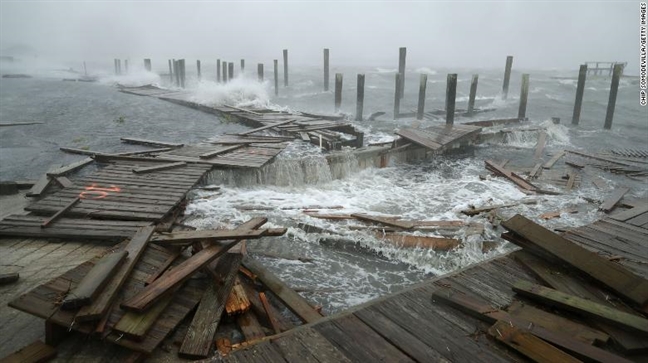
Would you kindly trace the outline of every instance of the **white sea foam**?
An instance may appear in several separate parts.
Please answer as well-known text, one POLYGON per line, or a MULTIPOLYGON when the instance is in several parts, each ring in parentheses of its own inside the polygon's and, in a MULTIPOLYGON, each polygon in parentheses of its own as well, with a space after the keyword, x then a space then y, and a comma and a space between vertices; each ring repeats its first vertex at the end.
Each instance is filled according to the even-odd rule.
POLYGON ((416 73, 418 73, 430 75, 436 75, 437 73, 438 72, 427 67, 420 67, 415 70, 416 73))
POLYGON ((147 85, 152 85, 159 86, 161 83, 161 79, 158 74, 141 69, 137 69, 133 70, 129 70, 128 74, 116 75, 105 75, 99 78, 99 82, 103 84, 118 85, 129 87, 137 87, 147 85))
POLYGON ((255 80, 244 78, 235 78, 227 83, 218 83, 211 81, 203 81, 198 83, 196 87, 192 89, 191 101, 206 105, 213 106, 223 105, 227 104, 239 107, 270 107, 270 102, 268 92, 269 82, 260 83, 255 80))

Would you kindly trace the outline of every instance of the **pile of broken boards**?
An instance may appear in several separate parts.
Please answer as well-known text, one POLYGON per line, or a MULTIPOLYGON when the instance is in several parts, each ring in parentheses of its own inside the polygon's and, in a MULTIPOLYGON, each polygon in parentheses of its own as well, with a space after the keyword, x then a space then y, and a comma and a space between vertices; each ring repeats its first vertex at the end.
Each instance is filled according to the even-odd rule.
MULTIPOLYGON (((521 215, 517 215, 501 224, 507 231, 501 237, 523 248, 513 254, 514 259, 532 276, 538 279, 542 285, 514 276, 498 283, 505 284, 516 293, 508 307, 498 306, 485 299, 489 292, 471 290, 449 281, 439 284, 432 296, 433 301, 451 306, 485 323, 480 329, 505 346, 536 362, 619 362, 646 361, 648 356, 648 269, 645 249, 648 238, 648 229, 617 221, 604 219, 590 226, 581 227, 561 236, 550 231, 521 215), (593 251, 624 251, 621 256, 607 257, 593 251), (585 229, 600 229, 597 235, 582 236, 585 229)), ((648 214, 645 210, 634 210, 634 214, 648 214)))
MULTIPOLYGON (((213 354, 216 342, 223 354, 237 347, 289 329, 300 322, 311 322, 323 317, 318 311, 261 265, 246 255, 245 240, 285 234, 286 228, 259 229, 268 219, 259 217, 252 219, 233 229, 195 231, 187 227, 162 233, 155 232, 155 225, 140 228, 131 239, 118 245, 11 301, 9 306, 46 319, 46 343, 54 346, 69 331, 78 331, 90 337, 111 342, 133 351, 133 358, 142 359, 149 355, 184 321, 188 326, 185 336, 178 341, 178 355, 193 359, 209 357, 213 354)), ((16 357, 25 357, 30 351, 44 347, 38 342, 16 353, 16 357)))

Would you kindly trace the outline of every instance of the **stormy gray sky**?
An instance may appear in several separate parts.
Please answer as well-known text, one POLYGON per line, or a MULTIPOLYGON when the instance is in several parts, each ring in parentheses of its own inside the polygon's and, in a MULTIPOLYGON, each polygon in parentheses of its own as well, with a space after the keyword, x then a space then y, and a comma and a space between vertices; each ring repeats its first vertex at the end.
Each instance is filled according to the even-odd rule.
POLYGON ((506 54, 514 55, 516 68, 555 68, 574 69, 585 60, 628 61, 627 73, 636 74, 639 55, 639 1, 571 2, 554 1, 532 2, 496 2, 294 1, 219 2, 213 1, 2 1, 0 5, 0 50, 19 44, 29 45, 41 56, 69 60, 111 60, 115 58, 181 58, 209 60, 213 58, 247 59, 252 63, 281 57, 281 49, 290 49, 290 63, 316 65, 321 64, 322 48, 331 48, 331 63, 361 65, 392 65, 397 63, 398 46, 408 47, 408 65, 458 67, 502 67, 506 54))

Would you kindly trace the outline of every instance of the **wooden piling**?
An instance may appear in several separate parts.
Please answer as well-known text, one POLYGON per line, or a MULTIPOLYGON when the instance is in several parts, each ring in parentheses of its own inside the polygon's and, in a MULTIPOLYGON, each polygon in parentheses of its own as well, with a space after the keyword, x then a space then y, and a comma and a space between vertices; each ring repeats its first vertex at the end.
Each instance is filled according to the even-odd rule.
POLYGON ((425 74, 421 74, 420 78, 419 95, 418 99, 417 116, 416 115, 417 120, 422 120, 424 116, 425 102, 426 95, 427 79, 427 75, 425 74))
POLYGON ((520 95, 520 99, 518 115, 518 120, 524 120, 526 117, 526 110, 528 94, 529 86, 529 74, 522 74, 522 81, 520 95))
POLYGON ((400 74, 399 97, 403 99, 404 91, 405 76, 406 60, 407 47, 402 47, 400 48, 399 49, 399 69, 398 73, 400 74))
POLYGON ((334 98, 335 110, 336 113, 339 112, 341 105, 342 92, 343 78, 343 74, 339 73, 336 73, 335 78, 335 94, 334 98))
POLYGON ((611 129, 613 120, 618 89, 620 77, 623 71, 623 64, 617 62, 614 66, 611 83, 610 92, 605 122, 604 129, 611 129))
POLYGON ((228 74, 228 68, 227 63, 228 62, 224 61, 222 63, 222 81, 223 83, 227 83, 228 81, 227 72, 228 74))
POLYGON ((221 60, 219 59, 217 59, 217 82, 220 83, 221 81, 221 60))
POLYGON ((119 75, 118 73, 117 60, 118 59, 114 59, 114 69, 115 75, 119 75))
POLYGON ((394 120, 398 119, 400 115, 400 101, 401 97, 400 92, 400 87, 401 83, 400 79, 401 77, 400 73, 396 73, 395 76, 395 82, 394 103, 394 111, 393 109, 394 120))
POLYGON ((275 95, 278 95, 278 60, 274 59, 276 60, 273 60, 274 66, 274 81, 275 91, 275 95))
POLYGON ((128 60, 126 59, 125 58, 124 63, 125 74, 128 74, 128 60))
POLYGON ((173 73, 175 77, 175 81, 176 87, 179 87, 180 85, 179 63, 179 60, 173 60, 173 73))
POLYGON ((587 64, 582 64, 584 65, 580 65, 579 72, 576 95, 573 113, 572 122, 573 125, 579 125, 583 97, 586 78, 587 72, 587 64))
POLYGON ((264 80, 264 65, 261 63, 259 63, 257 69, 258 76, 258 80, 259 82, 263 82, 264 80))
POLYGON ((172 61, 170 58, 168 61, 169 72, 170 82, 173 83, 174 78, 173 65, 172 61))
POLYGON ((473 114, 474 110, 475 101, 479 75, 475 73, 472 77, 470 90, 468 106, 467 111, 467 116, 471 116, 473 114))
POLYGON ((284 75, 284 87, 288 87, 289 82, 288 73, 288 51, 289 50, 285 49, 283 51, 283 55, 284 75))
POLYGON ((364 92, 365 76, 364 74, 358 74, 357 77, 357 94, 356 117, 356 121, 362 121, 363 117, 364 92))
POLYGON ((242 59, 240 61, 240 70, 241 74, 243 74, 245 70, 245 61, 246 60, 242 59))
POLYGON ((182 88, 185 88, 185 79, 186 74, 185 59, 181 59, 180 62, 180 84, 182 88))
POLYGON ((230 80, 231 81, 234 77, 234 64, 233 62, 229 62, 228 65, 228 80, 230 80))
POLYGON ((196 61, 197 71, 197 76, 199 82, 201 79, 201 61, 199 60, 196 61))
POLYGON ((456 94, 457 78, 457 74, 448 74, 447 77, 446 100, 446 125, 453 125, 454 121, 455 108, 456 94))
POLYGON ((330 49, 326 48, 323 50, 324 64, 324 91, 328 91, 329 89, 329 50, 330 49))
POLYGON ((151 63, 151 59, 144 59, 144 64, 146 71, 150 71, 149 72, 152 70, 151 63))
POLYGON ((513 60, 513 56, 507 56, 505 68, 504 79, 503 83, 502 96, 503 99, 507 99, 507 98, 509 87, 510 76, 512 67, 513 60))
POLYGON ((87 70, 86 63, 84 60, 83 64, 84 70, 84 74, 87 78, 87 70))

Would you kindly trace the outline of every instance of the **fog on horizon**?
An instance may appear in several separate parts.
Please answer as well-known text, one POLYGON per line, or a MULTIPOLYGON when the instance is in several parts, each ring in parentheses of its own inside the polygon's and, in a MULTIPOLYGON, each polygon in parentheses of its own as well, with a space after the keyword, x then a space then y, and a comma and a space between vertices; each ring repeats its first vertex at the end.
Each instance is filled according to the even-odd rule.
POLYGON ((133 59, 152 58, 154 62, 165 63, 168 58, 200 59, 209 62, 218 58, 235 60, 243 58, 251 64, 281 59, 281 49, 289 49, 292 65, 321 65, 323 48, 330 48, 332 64, 365 66, 398 64, 398 47, 407 47, 407 65, 453 68, 502 68, 506 55, 514 55, 516 69, 575 69, 585 61, 627 61, 626 74, 637 74, 639 55, 639 2, 389 2, 359 2, 315 1, 291 2, 270 1, 256 2, 118 2, 4 1, 0 3, 0 52, 4 55, 28 56, 65 61, 87 60, 112 62, 112 58, 133 59))

